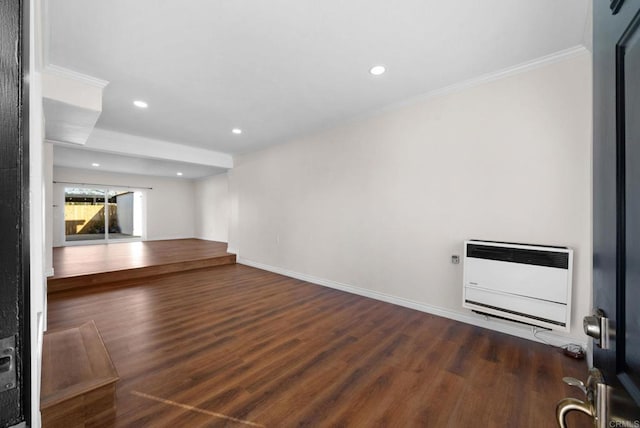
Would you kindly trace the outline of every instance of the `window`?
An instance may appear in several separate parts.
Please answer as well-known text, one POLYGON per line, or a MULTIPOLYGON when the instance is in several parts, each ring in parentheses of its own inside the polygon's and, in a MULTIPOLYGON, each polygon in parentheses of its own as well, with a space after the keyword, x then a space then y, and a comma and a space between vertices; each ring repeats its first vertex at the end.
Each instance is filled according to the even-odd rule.
POLYGON ((77 187, 65 187, 64 221, 65 225, 65 242, 129 240, 141 240, 143 235, 143 195, 141 191, 77 187))

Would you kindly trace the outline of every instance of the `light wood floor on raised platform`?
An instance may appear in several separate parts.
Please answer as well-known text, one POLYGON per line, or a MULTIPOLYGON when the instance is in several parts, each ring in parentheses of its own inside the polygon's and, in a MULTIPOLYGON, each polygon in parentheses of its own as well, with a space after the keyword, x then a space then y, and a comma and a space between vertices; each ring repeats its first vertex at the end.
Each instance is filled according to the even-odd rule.
MULTIPOLYGON (((584 379, 587 371, 585 362, 570 360, 552 347, 240 265, 231 265, 165 276, 122 287, 99 291, 77 290, 53 294, 49 301, 49 328, 56 329, 94 319, 121 379, 117 386, 117 415, 115 421, 105 421, 103 426, 134 427, 302 427, 553 427, 555 403, 566 395, 580 398, 580 392, 561 383, 564 375, 584 379)), ((590 426, 585 416, 570 415, 570 427, 590 426)))

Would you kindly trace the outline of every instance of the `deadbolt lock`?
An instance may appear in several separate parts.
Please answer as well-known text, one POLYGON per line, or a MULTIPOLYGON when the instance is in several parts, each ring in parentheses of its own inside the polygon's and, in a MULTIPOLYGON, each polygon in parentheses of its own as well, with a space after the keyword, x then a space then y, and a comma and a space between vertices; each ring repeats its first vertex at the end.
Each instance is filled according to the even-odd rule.
POLYGON ((0 340, 0 392, 6 391, 16 387, 16 360, 15 362, 16 353, 15 349, 16 343, 16 339, 14 335, 0 340))
POLYGON ((584 317, 583 324, 585 334, 594 339, 594 343, 599 347, 603 349, 609 349, 610 344, 609 335, 610 328, 609 327, 609 320, 601 309, 595 309, 592 315, 584 317))

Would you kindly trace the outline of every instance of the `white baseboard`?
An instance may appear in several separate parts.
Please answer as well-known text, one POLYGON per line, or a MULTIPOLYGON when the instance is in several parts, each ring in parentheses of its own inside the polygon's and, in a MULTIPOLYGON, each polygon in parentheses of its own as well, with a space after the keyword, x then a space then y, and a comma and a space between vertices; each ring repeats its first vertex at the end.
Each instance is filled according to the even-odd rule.
POLYGON ((194 237, 195 236, 183 235, 167 235, 165 236, 160 236, 148 237, 148 236, 144 239, 141 240, 143 241, 159 241, 174 240, 193 239, 194 237))
MULTIPOLYGON (((241 257, 237 257, 237 263, 268 271, 319 285, 386 302, 465 323, 542 343, 546 343, 556 346, 562 346, 571 343, 576 343, 586 349, 587 341, 580 341, 575 338, 558 334, 550 331, 539 331, 536 338, 533 334, 532 327, 518 323, 484 316, 470 312, 460 312, 396 296, 313 276, 257 262, 241 257)), ((234 252, 230 248, 228 252, 234 252)))
POLYGON ((209 236, 197 235, 191 238, 201 240, 213 242, 219 242, 228 243, 228 240, 226 239, 215 239, 209 236))

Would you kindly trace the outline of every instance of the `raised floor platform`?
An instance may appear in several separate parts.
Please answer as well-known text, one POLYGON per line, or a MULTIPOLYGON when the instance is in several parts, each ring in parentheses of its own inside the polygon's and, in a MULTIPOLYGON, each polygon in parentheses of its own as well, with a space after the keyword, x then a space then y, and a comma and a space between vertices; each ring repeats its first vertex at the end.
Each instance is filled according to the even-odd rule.
POLYGON ((227 243, 194 239, 172 240, 104 244, 80 246, 59 247, 53 249, 53 263, 55 275, 48 279, 48 294, 67 290, 120 282, 173 273, 236 263, 236 254, 227 253, 227 243))

